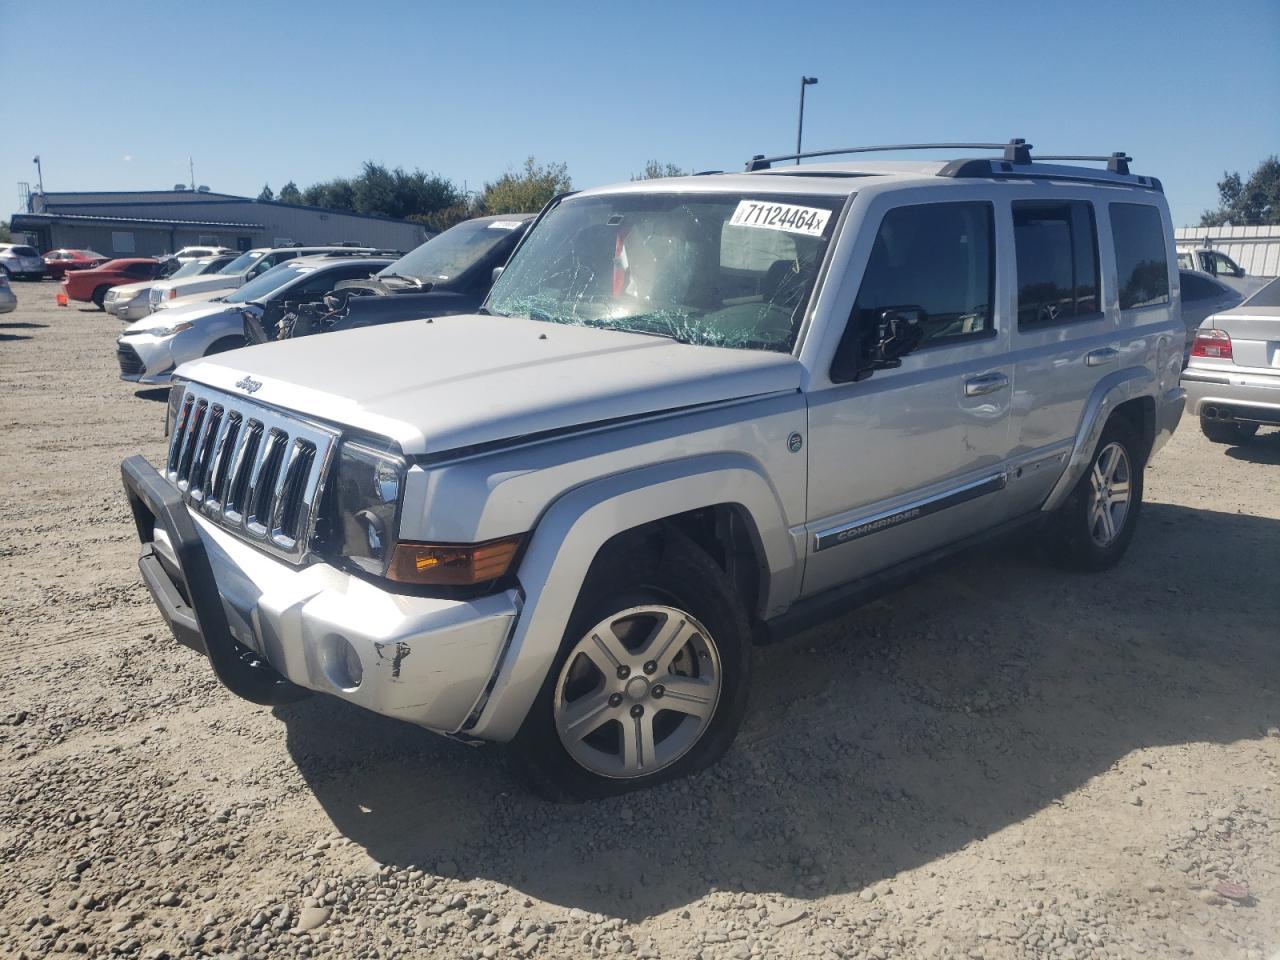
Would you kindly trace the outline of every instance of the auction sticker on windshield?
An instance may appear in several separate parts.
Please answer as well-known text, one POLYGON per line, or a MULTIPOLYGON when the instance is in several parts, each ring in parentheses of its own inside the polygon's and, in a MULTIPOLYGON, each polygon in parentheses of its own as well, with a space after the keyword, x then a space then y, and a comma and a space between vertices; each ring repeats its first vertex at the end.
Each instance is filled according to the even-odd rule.
POLYGON ((730 221, 732 225, 779 230, 813 236, 821 236, 832 212, 827 209, 751 200, 741 200, 730 221))

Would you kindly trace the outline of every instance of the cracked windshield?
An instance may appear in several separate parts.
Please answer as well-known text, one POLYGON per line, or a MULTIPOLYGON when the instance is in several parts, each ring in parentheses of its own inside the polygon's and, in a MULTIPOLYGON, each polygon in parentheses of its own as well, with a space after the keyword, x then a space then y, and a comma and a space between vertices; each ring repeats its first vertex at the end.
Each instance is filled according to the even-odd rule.
POLYGON ((490 312, 545 321, 659 335, 692 344, 786 351, 792 346, 843 198, 739 194, 631 195, 568 198, 549 212, 495 284, 487 305, 490 312))

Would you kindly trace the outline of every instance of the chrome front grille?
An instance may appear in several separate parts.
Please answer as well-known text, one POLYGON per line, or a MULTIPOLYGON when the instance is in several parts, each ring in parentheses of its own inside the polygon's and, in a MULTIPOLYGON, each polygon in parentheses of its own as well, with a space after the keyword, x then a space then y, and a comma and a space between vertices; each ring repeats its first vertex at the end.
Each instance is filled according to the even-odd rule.
POLYGON ((173 429, 166 467, 167 478, 178 488, 191 508, 218 525, 284 559, 297 563, 304 559, 313 528, 322 481, 337 440, 336 430, 209 388, 194 384, 188 385, 173 429))

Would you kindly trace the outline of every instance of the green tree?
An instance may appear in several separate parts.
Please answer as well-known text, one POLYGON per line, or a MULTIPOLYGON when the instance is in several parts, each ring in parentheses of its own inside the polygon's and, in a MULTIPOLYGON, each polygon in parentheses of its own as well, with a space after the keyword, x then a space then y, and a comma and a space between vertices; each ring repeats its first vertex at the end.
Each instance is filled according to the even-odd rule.
POLYGON ((335 179, 310 186, 303 192, 303 202, 308 205, 355 212, 355 196, 352 182, 344 177, 335 179))
POLYGON ((473 202, 467 199, 463 199, 452 205, 428 214, 412 214, 407 219, 422 223, 430 230, 434 232, 442 232, 463 221, 481 215, 482 211, 477 208, 473 202))
POLYGON ((533 156, 525 160, 523 172, 517 173, 509 172, 504 174, 495 181, 485 184, 480 204, 485 213, 492 214, 537 212, 555 195, 571 190, 572 186, 566 163, 555 163, 539 164, 533 156))
POLYGON ((634 181, 650 179, 685 176, 692 172, 683 169, 677 165, 669 162, 665 163, 655 160, 650 160, 645 165, 643 172, 639 174, 633 174, 630 179, 634 181))
POLYGON ((295 182, 291 180, 283 186, 279 192, 277 199, 282 203, 301 204, 304 202, 302 194, 295 182))
POLYGON ((1215 210, 1207 211, 1201 216, 1200 226, 1241 225, 1280 225, 1280 157, 1273 155, 1260 163, 1245 182, 1237 172, 1224 172, 1223 179, 1217 183, 1221 205, 1215 210))
POLYGON ((8 223, 0 220, 0 242, 11 242, 11 237, 10 228, 8 223))
POLYGON ((270 201, 274 200, 274 193, 268 184, 264 184, 264 186, 257 198, 260 201, 270 201))

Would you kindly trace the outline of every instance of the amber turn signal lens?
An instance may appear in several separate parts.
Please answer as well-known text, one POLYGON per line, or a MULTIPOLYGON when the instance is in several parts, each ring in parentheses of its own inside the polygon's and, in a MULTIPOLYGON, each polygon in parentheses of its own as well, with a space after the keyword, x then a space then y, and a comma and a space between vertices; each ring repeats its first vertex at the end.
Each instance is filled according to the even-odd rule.
POLYGON ((469 586, 497 579, 507 573, 521 542, 522 537, 518 535, 477 544, 436 544, 409 542, 400 542, 396 546, 388 572, 389 579, 402 583, 455 586, 469 586))

